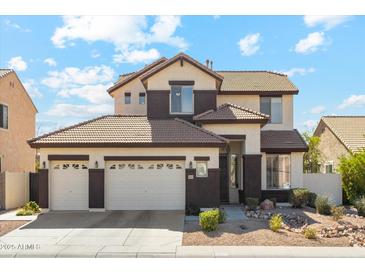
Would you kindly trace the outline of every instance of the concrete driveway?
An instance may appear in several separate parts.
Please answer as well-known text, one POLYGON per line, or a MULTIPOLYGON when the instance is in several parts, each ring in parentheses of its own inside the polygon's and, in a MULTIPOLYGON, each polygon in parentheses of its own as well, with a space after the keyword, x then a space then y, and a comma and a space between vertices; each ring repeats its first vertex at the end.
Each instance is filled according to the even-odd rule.
POLYGON ((52 212, 40 215, 36 220, 7 234, 0 238, 0 256, 21 257, 98 257, 129 256, 134 257, 154 254, 154 256, 171 256, 175 254, 177 245, 181 247, 184 222, 184 212, 180 211, 112 211, 108 212, 52 212))

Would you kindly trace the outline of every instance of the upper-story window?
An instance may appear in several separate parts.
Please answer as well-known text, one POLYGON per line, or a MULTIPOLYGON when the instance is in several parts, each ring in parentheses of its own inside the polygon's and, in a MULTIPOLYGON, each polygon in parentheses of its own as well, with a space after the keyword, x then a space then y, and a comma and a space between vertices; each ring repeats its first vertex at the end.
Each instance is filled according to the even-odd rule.
POLYGON ((139 93, 139 103, 140 105, 144 105, 145 103, 145 93, 139 93))
POLYGON ((0 105, 0 128, 8 129, 8 106, 1 104, 0 105))
POLYGON ((191 86, 171 86, 170 107, 170 111, 171 113, 184 114, 193 114, 193 87, 191 86))
POLYGON ((260 97, 260 112, 270 115, 271 119, 270 123, 277 124, 281 124, 282 122, 282 97, 260 97))
POLYGON ((129 92, 127 93, 125 93, 124 96, 124 103, 127 104, 131 104, 131 93, 129 92))

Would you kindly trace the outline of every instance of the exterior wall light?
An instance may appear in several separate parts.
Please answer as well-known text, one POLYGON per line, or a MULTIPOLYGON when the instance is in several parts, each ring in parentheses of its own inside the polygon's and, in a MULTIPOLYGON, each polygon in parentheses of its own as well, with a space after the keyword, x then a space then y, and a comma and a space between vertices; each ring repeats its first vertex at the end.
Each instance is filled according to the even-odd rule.
POLYGON ((189 168, 192 169, 193 167, 192 161, 190 161, 189 164, 189 168))
POLYGON ((95 161, 95 167, 97 170, 98 166, 98 161, 95 161))
POLYGON ((46 162, 44 160, 42 164, 43 168, 44 170, 46 167, 46 162))

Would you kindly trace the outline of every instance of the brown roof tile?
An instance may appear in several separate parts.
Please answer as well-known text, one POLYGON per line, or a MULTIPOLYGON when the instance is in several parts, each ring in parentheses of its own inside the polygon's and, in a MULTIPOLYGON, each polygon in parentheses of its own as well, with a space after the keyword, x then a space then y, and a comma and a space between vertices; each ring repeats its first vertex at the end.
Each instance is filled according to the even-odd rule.
POLYGON ((222 146, 226 143, 225 139, 211 132, 196 126, 180 119, 150 120, 145 116, 133 116, 109 115, 104 116, 44 135, 28 141, 29 144, 33 147, 70 146, 84 146, 91 147, 95 146, 99 147, 108 146, 178 146, 182 145, 207 146, 222 146))
POLYGON ((261 130, 261 152, 276 152, 278 153, 283 152, 306 152, 308 149, 307 145, 297 130, 261 130))
POLYGON ((210 122, 233 121, 245 123, 265 123, 269 120, 270 116, 250 109, 230 103, 225 103, 217 108, 217 110, 210 110, 198 115, 194 116, 194 121, 205 122, 210 122))

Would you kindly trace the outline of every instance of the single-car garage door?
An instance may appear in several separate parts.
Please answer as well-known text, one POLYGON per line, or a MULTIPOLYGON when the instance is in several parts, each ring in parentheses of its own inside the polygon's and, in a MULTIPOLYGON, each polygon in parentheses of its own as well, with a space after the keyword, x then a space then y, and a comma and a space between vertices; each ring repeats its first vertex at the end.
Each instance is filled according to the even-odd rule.
POLYGON ((50 186, 51 200, 51 210, 88 210, 88 167, 87 162, 79 161, 53 161, 51 165, 51 182, 50 186))
POLYGON ((106 208, 109 210, 183 210, 185 207, 185 161, 108 161, 105 168, 106 178, 106 208))

